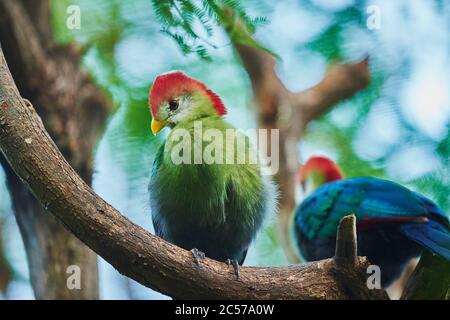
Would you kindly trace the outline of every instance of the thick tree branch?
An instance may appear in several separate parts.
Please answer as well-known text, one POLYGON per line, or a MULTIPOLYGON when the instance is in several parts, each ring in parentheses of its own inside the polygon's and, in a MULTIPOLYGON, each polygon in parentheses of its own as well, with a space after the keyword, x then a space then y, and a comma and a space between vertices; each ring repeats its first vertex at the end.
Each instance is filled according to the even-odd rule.
POLYGON ((368 290, 365 284, 366 270, 368 263, 364 258, 359 258, 356 267, 343 270, 337 267, 333 259, 325 260, 304 265, 268 268, 242 267, 240 280, 236 280, 232 266, 205 258, 198 268, 189 252, 150 234, 126 218, 92 191, 88 185, 80 178, 63 157, 46 132, 42 123, 31 105, 21 98, 9 72, 0 49, 0 148, 13 169, 49 212, 57 217, 81 240, 110 263, 122 273, 149 287, 176 298, 283 299, 346 299, 350 298, 371 299, 387 299, 384 291, 368 290), (341 279, 359 279, 350 284, 341 279))
POLYGON ((303 121, 307 123, 312 120, 316 119, 331 109, 335 105, 341 101, 349 98, 369 85, 370 79, 370 75, 368 66, 369 58, 367 57, 359 62, 354 63, 338 64, 332 65, 320 83, 307 90, 296 93, 295 96, 296 105, 302 109, 303 121))

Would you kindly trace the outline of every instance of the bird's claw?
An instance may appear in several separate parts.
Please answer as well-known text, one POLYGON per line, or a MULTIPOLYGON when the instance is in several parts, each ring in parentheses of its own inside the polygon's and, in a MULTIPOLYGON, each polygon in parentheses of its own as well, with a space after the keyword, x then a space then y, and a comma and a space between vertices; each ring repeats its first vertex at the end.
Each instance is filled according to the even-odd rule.
POLYGON ((226 261, 227 265, 232 265, 234 269, 235 274, 237 278, 238 281, 240 277, 240 267, 238 261, 235 259, 227 259, 226 261))
POLYGON ((204 253, 200 251, 196 248, 193 248, 191 251, 192 254, 194 258, 195 262, 197 266, 200 266, 200 262, 204 257, 205 259, 205 253, 204 253))

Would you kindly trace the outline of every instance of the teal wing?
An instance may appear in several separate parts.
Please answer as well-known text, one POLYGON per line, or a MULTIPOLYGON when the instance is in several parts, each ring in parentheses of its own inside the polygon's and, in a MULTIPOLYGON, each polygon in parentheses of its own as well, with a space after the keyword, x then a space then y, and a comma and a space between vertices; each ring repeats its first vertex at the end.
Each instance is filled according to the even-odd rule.
POLYGON ((340 220, 344 215, 355 214, 359 223, 368 223, 384 221, 394 221, 413 222, 419 217, 428 216, 433 213, 428 209, 430 200, 424 201, 423 197, 398 184, 389 181, 371 177, 362 177, 358 178, 347 179, 323 185, 300 205, 296 214, 296 223, 303 231, 308 238, 321 238, 334 237, 340 220))
MULTIPOLYGON (((155 157, 152 168, 151 179, 153 179, 160 167, 163 160, 165 145, 163 142, 162 144, 159 148, 155 156, 155 157)), ((158 219, 156 219, 157 215, 156 214, 152 214, 152 220, 155 231, 155 234, 159 237, 163 238, 162 226, 158 219)), ((151 190, 150 185, 151 187, 151 182, 149 185, 149 189, 150 195, 152 192, 156 192, 156 190, 151 190)), ((156 208, 152 208, 153 210, 157 210, 156 208)))
POLYGON ((156 174, 160 167, 163 160, 164 151, 165 149, 165 143, 162 143, 157 152, 154 159, 152 169, 152 177, 156 174))
POLYGON ((346 187, 343 183, 330 183, 322 186, 311 195, 304 200, 298 208, 295 217, 295 222, 309 239, 331 237, 335 235, 337 226, 342 217, 353 212, 358 205, 357 198, 363 199, 359 194, 354 194, 354 199, 353 203, 343 203, 341 197, 346 187))

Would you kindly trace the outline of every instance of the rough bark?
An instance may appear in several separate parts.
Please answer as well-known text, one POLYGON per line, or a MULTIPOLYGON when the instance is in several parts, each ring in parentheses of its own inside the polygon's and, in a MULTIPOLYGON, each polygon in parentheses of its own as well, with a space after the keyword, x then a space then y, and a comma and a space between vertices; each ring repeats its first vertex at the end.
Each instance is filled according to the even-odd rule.
POLYGON ((356 266, 357 260, 357 250, 356 225, 356 221, 355 216, 347 216, 342 219, 340 224, 338 228, 337 235, 335 254, 334 259, 337 265, 343 268, 356 266))
MULTIPOLYGON (((274 177, 280 188, 280 209, 279 213, 280 239, 288 260, 293 263, 299 263, 299 258, 292 245, 290 232, 290 222, 292 213, 295 207, 295 179, 299 165, 297 144, 308 123, 324 114, 341 101, 349 98, 369 85, 370 79, 368 64, 368 57, 357 63, 336 64, 331 66, 320 83, 306 90, 298 92, 292 92, 286 88, 275 72, 276 62, 275 58, 263 50, 234 41, 233 44, 251 81, 253 90, 259 127, 266 129, 279 129, 280 134, 279 151, 280 156, 279 163, 279 170, 274 177)), ((224 26, 228 32, 232 32, 241 27, 238 20, 234 25, 224 26)), ((271 150, 270 140, 267 140, 268 150, 271 150)))
MULTIPOLYGON (((45 130, 43 124, 30 103, 22 99, 9 73, 3 55, 0 50, 0 148, 8 161, 17 174, 49 212, 58 218, 81 240, 122 273, 146 286, 176 298, 270 299, 386 299, 388 295, 382 290, 369 290, 365 282, 368 263, 364 258, 357 258, 355 266, 343 268, 332 259, 325 260, 303 265, 295 265, 283 267, 241 267, 240 280, 236 280, 232 266, 206 258, 197 266, 190 252, 169 243, 147 232, 130 221, 97 195, 92 190, 76 173, 63 157, 45 130)), ((353 228, 340 228, 339 240, 352 236, 343 234, 347 229, 354 233, 354 217, 345 220, 344 224, 351 224, 353 228)), ((355 261, 355 255, 349 254, 347 261, 355 261)))
MULTIPOLYGON (((74 46, 61 47, 54 43, 50 22, 49 0, 22 0, 18 1, 0 0, 0 39, 5 55, 8 59, 11 71, 23 97, 32 100, 49 133, 69 162, 81 176, 86 183, 91 184, 93 149, 101 133, 109 110, 107 101, 80 68, 80 54, 74 46)), ((14 212, 25 244, 30 272, 30 278, 37 299, 93 299, 98 298, 98 276, 96 255, 63 227, 61 223, 46 211, 17 177, 2 158, 7 176, 7 184, 11 193, 14 212), (67 275, 66 270, 69 265, 78 265, 81 269, 81 290, 68 290, 66 283, 67 275)))

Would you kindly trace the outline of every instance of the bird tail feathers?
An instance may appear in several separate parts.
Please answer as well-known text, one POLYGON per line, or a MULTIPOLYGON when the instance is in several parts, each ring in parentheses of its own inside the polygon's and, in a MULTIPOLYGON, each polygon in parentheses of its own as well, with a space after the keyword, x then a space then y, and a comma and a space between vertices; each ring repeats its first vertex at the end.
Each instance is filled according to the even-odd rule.
POLYGON ((407 237, 433 252, 449 260, 450 260, 450 231, 448 227, 437 221, 431 219, 426 223, 420 223, 406 224, 400 227, 400 229, 407 237))

